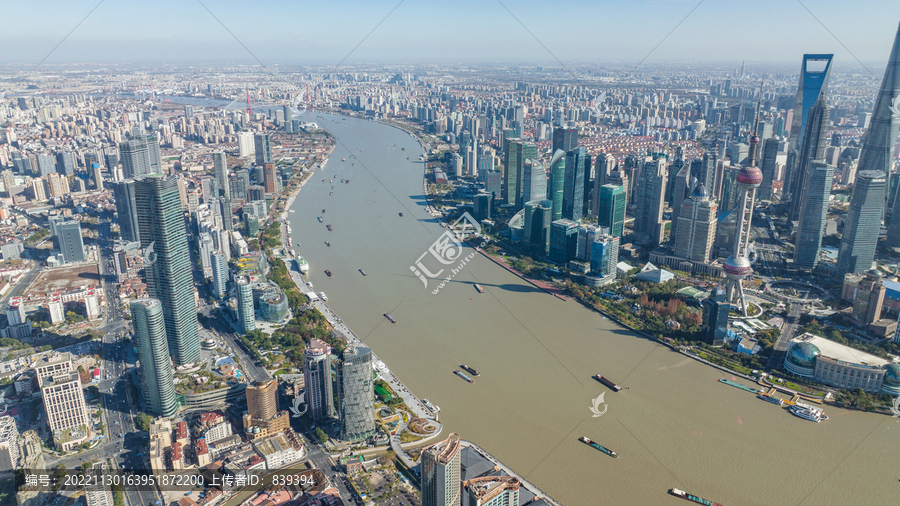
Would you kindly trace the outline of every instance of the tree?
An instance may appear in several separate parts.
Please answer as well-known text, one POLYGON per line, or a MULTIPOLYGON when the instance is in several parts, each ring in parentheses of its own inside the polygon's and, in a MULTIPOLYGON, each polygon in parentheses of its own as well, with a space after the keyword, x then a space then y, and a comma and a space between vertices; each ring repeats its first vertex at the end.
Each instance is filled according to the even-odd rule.
POLYGON ((139 412, 135 419, 135 425, 138 430, 144 431, 148 431, 153 418, 143 412, 139 412))
POLYGON ((324 445, 328 440, 329 438, 327 434, 319 427, 318 426, 315 430, 315 434, 319 442, 319 443, 324 445))

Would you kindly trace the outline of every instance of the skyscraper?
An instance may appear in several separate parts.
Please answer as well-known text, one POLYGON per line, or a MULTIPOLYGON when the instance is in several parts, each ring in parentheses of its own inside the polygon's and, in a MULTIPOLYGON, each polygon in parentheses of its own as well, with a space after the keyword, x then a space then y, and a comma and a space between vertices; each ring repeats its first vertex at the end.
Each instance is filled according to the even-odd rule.
POLYGON ((338 364, 338 379, 340 406, 341 439, 347 441, 354 441, 368 438, 375 433, 374 404, 374 387, 372 357, 370 348, 349 346, 343 352, 341 360, 338 364))
POLYGON ((560 264, 564 264, 575 258, 577 250, 578 230, 578 223, 571 220, 563 219, 552 221, 550 229, 550 242, 549 246, 550 260, 555 263, 560 264))
MULTIPOLYGON (((900 28, 898 28, 874 109, 869 128, 863 136, 857 171, 875 170, 889 174, 900 128, 900 78, 900 28)), ((895 205, 888 226, 887 244, 895 248, 900 245, 900 210, 895 205)), ((899 189, 893 196, 895 203, 900 195, 899 189)))
POLYGON ((623 235, 626 206, 626 195, 622 186, 611 184, 601 186, 599 194, 595 196, 597 202, 598 216, 598 225, 602 227, 608 227, 612 236, 617 237, 621 239, 623 235))
POLYGON ((663 210, 665 206, 664 195, 667 176, 667 160, 665 154, 657 153, 652 158, 648 157, 640 174, 640 183, 637 189, 637 209, 635 219, 635 233, 648 235, 651 248, 657 247, 663 241, 665 225, 663 221, 663 210))
POLYGON ((0 419, 0 472, 14 471, 19 468, 19 441, 18 443, 19 434, 15 419, 10 416, 2 416, 0 419))
POLYGON ((460 465, 461 457, 459 434, 453 433, 445 440, 425 449, 421 455, 421 480, 422 506, 460 506, 461 485, 460 465))
POLYGON ((885 294, 887 290, 882 281, 883 275, 879 270, 874 268, 866 271, 864 278, 860 281, 854 298, 852 310, 852 319, 859 325, 865 326, 880 321, 885 294))
POLYGON ((732 255, 728 257, 723 265, 723 270, 727 278, 726 287, 726 299, 729 304, 738 300, 743 314, 747 316, 746 302, 742 286, 742 280, 752 273, 752 267, 749 258, 750 252, 751 224, 755 201, 755 193, 762 181, 762 173, 756 164, 759 147, 759 139, 757 131, 762 94, 760 89, 760 100, 757 105, 756 124, 749 142, 748 165, 741 168, 736 175, 736 181, 739 192, 738 207, 734 210, 736 222, 734 245, 732 255))
POLYGON ((280 193, 282 189, 282 182, 280 176, 274 163, 267 163, 263 165, 264 171, 264 184, 266 193, 275 194, 280 193))
MULTIPOLYGON (((151 153, 152 146, 148 142, 148 137, 138 137, 119 144, 119 148, 124 177, 127 178, 134 178, 159 173, 160 169, 159 165, 154 162, 154 153, 151 153)), ((159 148, 156 144, 156 152, 158 153, 159 148)), ((154 140, 156 136, 151 136, 154 140)))
POLYGON ((674 184, 670 184, 672 188, 671 206, 672 210, 671 219, 670 240, 675 243, 678 230, 678 218, 681 211, 681 203, 692 195, 693 186, 692 178, 690 172, 690 164, 683 164, 679 171, 673 176, 674 184))
POLYGON ((245 434, 250 440, 282 432, 290 426, 290 417, 287 411, 278 409, 277 383, 273 378, 262 381, 257 381, 246 387, 247 409, 242 418, 245 434))
POLYGON ((131 242, 139 242, 140 239, 135 197, 135 182, 132 178, 116 183, 112 183, 120 232, 120 236, 123 240, 131 242))
POLYGON ((549 250, 550 227, 552 220, 552 201, 548 200, 541 200, 539 201, 531 201, 525 204, 524 213, 524 231, 523 229, 524 240, 538 247, 538 251, 545 256, 549 250))
POLYGON ((135 197, 141 247, 151 260, 155 257, 155 261, 144 268, 150 297, 157 299, 162 303, 169 349, 177 366, 198 361, 200 352, 197 315, 193 295, 192 268, 185 224, 178 188, 178 177, 153 175, 135 182, 135 197))
POLYGON ((218 251, 211 254, 211 261, 213 285, 213 293, 217 299, 221 299, 227 292, 226 288, 229 276, 229 270, 227 261, 223 252, 218 251))
POLYGON ((547 186, 547 176, 546 171, 541 163, 537 160, 526 160, 524 164, 523 186, 523 201, 528 202, 535 200, 543 200, 546 198, 547 186))
POLYGON ((73 366, 70 353, 48 355, 36 361, 33 365, 41 392, 48 423, 55 444, 65 452, 89 440, 90 436, 90 421, 79 375, 73 366))
POLYGON ((886 173, 869 169, 858 172, 842 237, 838 256, 837 269, 840 275, 865 271, 872 267, 880 228, 886 187, 886 173))
POLYGON ((71 263, 84 262, 86 259, 81 231, 81 225, 79 221, 72 219, 64 219, 56 223, 54 228, 59 249, 63 257, 65 263, 71 263))
POLYGON ((241 276, 236 279, 238 314, 241 333, 245 334, 255 329, 255 315, 252 288, 250 281, 246 276, 241 276))
POLYGON ((58 152, 56 156, 56 169, 58 173, 64 176, 68 176, 74 174, 75 166, 74 158, 72 152, 58 152))
POLYGON ((777 162, 777 157, 782 145, 781 141, 775 138, 764 139, 761 167, 760 168, 763 175, 763 179, 757 193, 759 199, 764 200, 768 200, 772 198, 773 194, 773 182, 775 174, 777 162))
POLYGON ((607 184, 607 178, 616 166, 616 159, 611 155, 602 153, 596 157, 595 166, 595 172, 593 196, 591 211, 591 216, 598 217, 600 201, 599 197, 601 187, 607 184))
POLYGON ((552 202, 551 211, 552 222, 562 218, 563 203, 565 183, 566 161, 566 152, 559 150, 555 150, 550 162, 550 175, 547 193, 547 199, 552 202))
POLYGON ((805 203, 812 165, 814 160, 823 160, 825 155, 826 139, 830 109, 826 104, 824 96, 809 109, 802 140, 794 162, 795 171, 794 187, 791 191, 792 198, 790 220, 799 220, 802 207, 805 203))
POLYGON ((798 173, 798 161, 800 144, 804 135, 809 111, 817 101, 825 98, 830 75, 832 54, 805 54, 803 58, 790 131, 790 139, 783 197, 787 200, 796 198, 790 193, 802 187, 802 182, 798 188, 798 183, 801 179, 798 173))
POLYGON ((709 194, 704 185, 699 185, 690 197, 682 202, 680 212, 675 227, 677 231, 674 250, 675 256, 702 263, 708 263, 716 232, 718 204, 710 198, 709 194))
POLYGON ((829 199, 833 179, 834 167, 820 160, 811 163, 811 169, 805 191, 806 196, 799 217, 799 225, 796 237, 794 256, 794 264, 797 269, 814 270, 817 264, 819 251, 824 233, 829 199))
POLYGON ((226 162, 226 154, 219 152, 212 155, 216 181, 220 195, 215 195, 215 197, 224 196, 226 199, 230 197, 230 188, 228 178, 228 172, 226 162))
POLYGON ((264 164, 271 163, 271 138, 270 134, 261 133, 259 134, 255 134, 254 138, 255 144, 256 166, 263 166, 264 164))
POLYGON ((576 147, 566 153, 565 174, 562 211, 562 218, 580 222, 583 216, 584 178, 585 161, 586 153, 585 148, 581 147, 576 147))
POLYGON ((568 152, 574 149, 578 146, 578 131, 573 128, 568 128, 562 127, 560 128, 554 129, 553 133, 552 152, 555 152, 560 149, 566 152, 568 152))
POLYGON ((724 338, 731 306, 731 302, 727 298, 726 290, 720 285, 715 288, 709 297, 702 302, 703 318, 700 333, 705 343, 715 346, 721 346, 724 342, 724 338))
POLYGON ((522 200, 523 196, 524 164, 525 160, 537 160, 537 146, 532 143, 528 143, 521 139, 517 138, 511 138, 506 147, 505 155, 504 190, 507 192, 504 201, 508 204, 514 204, 517 208, 521 208, 525 204, 522 200))
POLYGON ((146 298, 136 300, 130 304, 131 313, 133 318, 134 332, 140 363, 140 375, 144 398, 147 403, 148 411, 156 416, 171 417, 177 410, 176 397, 162 306, 159 300, 146 298))
POLYGON ((331 370, 332 358, 330 345, 318 339, 311 339, 309 344, 304 351, 303 360, 303 368, 306 396, 306 401, 311 419, 315 421, 333 417, 334 413, 332 377, 331 370))

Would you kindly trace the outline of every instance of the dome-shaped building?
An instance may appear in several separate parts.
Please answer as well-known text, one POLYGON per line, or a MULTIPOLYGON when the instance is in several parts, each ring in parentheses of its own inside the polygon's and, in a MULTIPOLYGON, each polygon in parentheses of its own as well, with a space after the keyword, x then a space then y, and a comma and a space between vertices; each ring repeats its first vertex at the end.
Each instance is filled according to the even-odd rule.
POLYGON ((788 351, 786 359, 784 363, 786 369, 793 374, 798 376, 812 378, 815 373, 815 362, 817 357, 821 355, 819 348, 811 343, 805 342, 794 342, 788 351))
POLYGON ((885 373, 882 386, 882 392, 887 393, 893 396, 900 396, 900 364, 896 363, 892 363, 885 366, 885 373))

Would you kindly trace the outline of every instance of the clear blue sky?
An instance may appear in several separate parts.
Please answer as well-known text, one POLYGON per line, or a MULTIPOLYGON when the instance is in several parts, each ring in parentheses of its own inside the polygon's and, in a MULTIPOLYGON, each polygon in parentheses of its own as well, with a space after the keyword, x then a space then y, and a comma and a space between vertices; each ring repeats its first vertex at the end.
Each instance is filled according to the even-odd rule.
MULTIPOLYGON (((495 0, 405 0, 345 62, 349 63, 554 62, 553 56, 495 0)), ((195 0, 106 0, 46 59, 46 64, 81 62, 161 62, 184 63, 253 62, 251 55, 195 0)), ((795 0, 705 0, 650 56, 646 62, 692 61, 763 62, 798 62, 803 52, 834 53, 836 71, 856 65, 853 56, 795 0)), ((580 1, 564 0, 503 0, 507 8, 562 62, 636 62, 645 57, 696 4, 695 0, 580 1)), ((281 63, 338 64, 396 4, 397 0, 299 2, 202 0, 209 10, 266 65, 281 63)), ((0 63, 36 64, 96 5, 97 0, 33 0, 6 5, 0 40, 0 63)), ((883 67, 900 20, 900 3, 896 0, 803 0, 804 4, 854 54, 867 65, 883 67)))

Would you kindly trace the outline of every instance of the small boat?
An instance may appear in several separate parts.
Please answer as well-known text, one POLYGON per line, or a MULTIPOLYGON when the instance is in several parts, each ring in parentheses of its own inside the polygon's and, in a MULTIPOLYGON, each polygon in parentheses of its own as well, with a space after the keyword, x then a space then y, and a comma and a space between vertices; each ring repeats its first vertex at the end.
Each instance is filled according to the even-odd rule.
POLYGON ((784 404, 784 400, 782 398, 768 394, 764 391, 760 391, 758 395, 759 398, 766 401, 780 406, 784 404))
POLYGON ((344 183, 344 179, 340 179, 342 180, 339 182, 344 183))
POLYGON ((295 213, 295 210, 291 209, 289 212, 291 213, 295 213))
POLYGON ((333 273, 329 270, 324 270, 325 274, 329 277, 333 277, 333 273))
POLYGON ((328 183, 333 183, 333 179, 332 179, 328 181, 330 182, 328 183))
POLYGON ((476 377, 480 376, 480 374, 473 368, 465 364, 461 365, 459 367, 476 377))
POLYGON ((402 147, 401 150, 404 151, 405 151, 405 147, 402 147))
POLYGON ((474 383, 474 380, 473 380, 464 373, 460 371, 456 370, 454 373, 469 383, 474 383))
POLYGON ((344 182, 347 184, 351 183, 350 182, 350 180, 348 179, 344 182))
POLYGON ((788 410, 794 415, 801 418, 818 423, 824 420, 828 420, 828 418, 825 414, 818 410, 797 405, 793 405, 788 410))
POLYGON ((403 217, 403 213, 401 211, 399 214, 399 217, 403 217))
POLYGON ((322 300, 327 302, 328 299, 325 293, 326 292, 319 292, 318 295, 322 300))
POLYGON ((719 503, 717 503, 695 496, 677 488, 674 488, 669 491, 670 494, 687 500, 692 502, 706 506, 723 506, 719 503))
POLYGON ((598 374, 594 377, 600 382, 611 389, 617 392, 621 390, 621 387, 610 380, 598 374))
POLYGON ((580 437, 578 440, 614 458, 618 458, 618 454, 616 452, 604 447, 601 445, 593 441, 586 437, 580 437))
POLYGON ((432 403, 427 399, 422 399, 422 401, 423 405, 434 413, 438 413, 440 410, 440 408, 432 403))
POLYGON ((325 209, 322 209, 322 210, 323 215, 326 211, 325 209))
POLYGON ((322 217, 317 217, 317 218, 320 223, 324 221, 322 217))
POLYGON ((359 269, 359 271, 363 276, 367 276, 367 274, 363 269, 359 269))
POLYGON ((342 158, 342 162, 345 162, 346 160, 346 158, 342 158))
POLYGON ((328 231, 333 231, 333 228, 331 224, 327 224, 326 227, 328 231))
POLYGON ((333 196, 333 192, 331 192, 330 191, 329 196, 333 196))
POLYGON ((474 286, 476 290, 480 293, 484 293, 484 290, 482 286, 478 284, 475 284, 474 286))
POLYGON ((335 186, 332 186, 332 189, 335 189, 335 186))
POLYGON ((330 243, 326 241, 326 243, 325 241, 326 246, 330 247, 330 243))
POLYGON ((395 324, 398 322, 388 313, 384 313, 383 316, 388 319, 391 323, 395 324))

